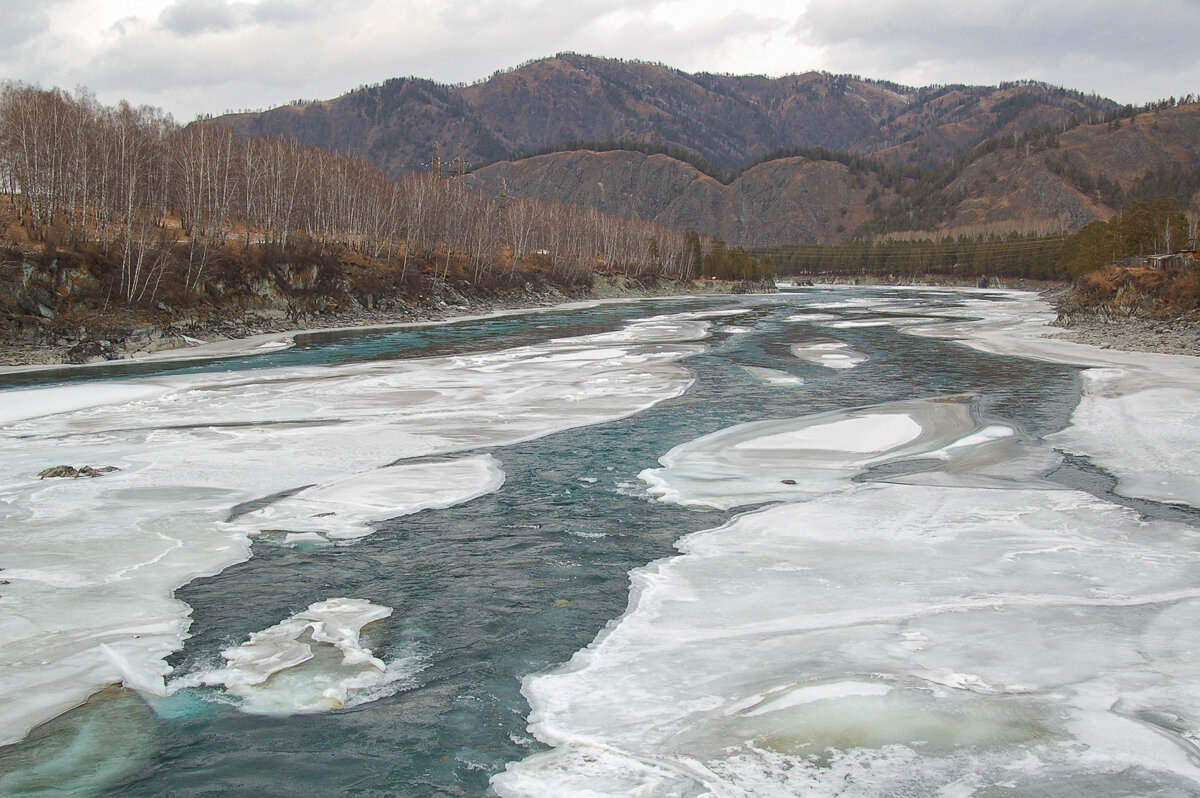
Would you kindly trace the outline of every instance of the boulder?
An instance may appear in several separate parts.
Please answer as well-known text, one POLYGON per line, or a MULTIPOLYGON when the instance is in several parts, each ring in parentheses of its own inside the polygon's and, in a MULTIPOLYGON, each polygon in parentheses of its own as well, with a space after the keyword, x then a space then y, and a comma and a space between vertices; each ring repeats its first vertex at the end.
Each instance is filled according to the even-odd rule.
POLYGON ((85 477, 92 478, 120 470, 119 468, 110 465, 101 467, 83 466, 78 469, 69 465, 60 465, 45 469, 38 474, 39 479, 52 478, 74 478, 85 477))
POLYGON ((75 478, 79 476, 78 470, 70 465, 61 465, 45 469, 38 474, 39 479, 52 478, 67 478, 65 477, 75 478))

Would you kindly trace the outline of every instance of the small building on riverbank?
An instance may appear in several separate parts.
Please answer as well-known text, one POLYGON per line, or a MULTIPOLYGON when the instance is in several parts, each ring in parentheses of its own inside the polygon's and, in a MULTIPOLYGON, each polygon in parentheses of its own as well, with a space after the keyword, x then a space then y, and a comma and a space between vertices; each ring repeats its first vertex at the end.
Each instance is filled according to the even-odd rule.
POLYGON ((1128 268, 1147 268, 1162 271, 1170 269, 1190 270, 1196 263, 1197 252, 1193 250, 1184 250, 1176 253, 1166 254, 1157 254, 1146 256, 1133 256, 1116 260, 1111 264, 1128 268))

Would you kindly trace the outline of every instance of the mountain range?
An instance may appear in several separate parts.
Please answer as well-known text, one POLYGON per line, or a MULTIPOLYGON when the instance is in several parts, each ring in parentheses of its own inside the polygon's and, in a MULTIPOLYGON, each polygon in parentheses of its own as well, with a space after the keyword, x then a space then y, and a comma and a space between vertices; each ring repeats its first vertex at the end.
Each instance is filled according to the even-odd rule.
POLYGON ((924 229, 945 233, 1071 230, 1115 212, 1124 202, 1164 181, 1186 206, 1194 200, 1200 133, 1200 105, 1170 101, 1145 110, 1123 107, 1105 98, 1029 81, 989 86, 946 85, 915 88, 853 76, 812 73, 775 78, 684 72, 664 65, 563 54, 506 70, 473 85, 446 85, 419 78, 396 78, 331 99, 215 118, 244 135, 284 134, 306 144, 358 154, 394 177, 415 169, 438 168, 465 174, 468 182, 490 193, 574 204, 716 235, 747 246, 803 241, 833 243, 852 236, 924 229))

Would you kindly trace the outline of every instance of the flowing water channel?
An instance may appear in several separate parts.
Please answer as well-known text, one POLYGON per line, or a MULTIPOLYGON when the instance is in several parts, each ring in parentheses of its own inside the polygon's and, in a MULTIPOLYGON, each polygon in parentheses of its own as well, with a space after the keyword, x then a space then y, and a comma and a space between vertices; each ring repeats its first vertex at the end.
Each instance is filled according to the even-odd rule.
MULTIPOLYGON (((271 376, 314 367, 368 379, 395 364, 497 355, 556 339, 618 334, 630 322, 660 316, 698 318, 706 327, 673 362, 687 371, 677 389, 664 389, 639 406, 611 410, 607 419, 563 422, 558 431, 517 434, 497 444, 466 434, 460 447, 394 451, 389 461, 420 469, 452 465, 466 455, 503 474, 503 482, 469 498, 371 524, 369 534, 329 538, 257 527, 250 557, 188 582, 173 593, 191 612, 185 643, 167 657, 166 697, 111 689, 37 729, 25 741, 0 749, 0 793, 7 795, 482 795, 505 766, 547 751, 557 732, 533 736, 523 680, 564 664, 627 611, 631 572, 676 554, 676 542, 689 533, 719 528, 796 481, 772 477, 766 495, 748 489, 728 501, 664 501, 644 473, 674 448, 749 422, 833 417, 848 432, 858 410, 921 400, 958 402, 975 430, 1001 429, 1030 445, 1066 426, 1081 392, 1076 367, 983 353, 952 342, 907 334, 898 327, 945 314, 969 315, 968 303, 1004 299, 981 292, 844 289, 755 296, 619 303, 402 330, 302 335, 294 348, 221 361, 147 364, 9 376, 5 393, 182 378, 201 391, 210 377, 264 382, 254 401, 271 402, 271 376), (362 647, 386 666, 386 676, 328 711, 260 712, 204 677, 224 667, 223 653, 315 604, 337 597, 366 601, 392 612, 363 631, 362 647)), ((1044 481, 1129 505, 1112 494, 1113 481, 1083 457, 1039 465, 1044 481)), ((711 750, 697 744, 718 787, 716 794, 791 794, 797 783, 746 776, 769 757, 731 777, 711 763, 711 750)), ((864 648, 862 666, 844 664, 858 644, 824 640, 856 682, 848 689, 860 702, 902 687, 869 675, 882 666, 864 648)), ((1011 710, 1005 747, 1031 746, 1030 736, 1062 736, 1064 726, 1033 711, 1011 710)), ((865 462, 847 484, 924 472, 933 454, 865 462)), ((224 506, 220 525, 247 524, 308 483, 224 506)), ((655 663, 669 683, 719 679, 720 667, 669 657, 655 663)), ((839 780, 847 763, 813 748, 761 744, 839 780)), ((539 788, 537 765, 497 785, 503 794, 566 794, 560 780, 539 788)), ((902 703, 880 709, 854 705, 881 724, 903 725, 921 707, 902 703)), ((1185 527, 1196 522, 1187 509, 1142 501, 1137 510, 1185 527)), ((838 751, 903 745, 920 752, 921 742, 830 739, 838 751)), ((689 774, 679 785, 667 780, 648 794, 703 794, 699 778, 689 774)), ((584 688, 610 702, 637 701, 639 687, 584 688)), ((718 629, 729 609, 715 596, 695 595, 718 629)), ((929 772, 946 784, 962 777, 935 751, 929 772)), ((1012 789, 991 783, 989 795, 1024 794, 1015 775, 1012 789)), ((945 745, 987 748, 994 743, 957 739, 945 745)), ((546 724, 556 700, 551 696, 537 717, 546 724)), ((835 578, 815 562, 814 579, 835 578)), ((867 786, 847 794, 890 794, 867 786)), ((505 399, 493 411, 520 412, 505 399)), ((35 435, 35 421, 13 434, 35 435)), ((832 684, 826 672, 813 683, 832 684)))

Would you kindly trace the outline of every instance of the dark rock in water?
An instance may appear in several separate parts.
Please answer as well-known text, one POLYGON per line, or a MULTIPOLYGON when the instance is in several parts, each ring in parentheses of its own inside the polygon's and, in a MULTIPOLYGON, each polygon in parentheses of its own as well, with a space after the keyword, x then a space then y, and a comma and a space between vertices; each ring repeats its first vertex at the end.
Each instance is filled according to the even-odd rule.
POLYGON ((112 466, 105 466, 98 468, 94 468, 90 466, 82 466, 78 472, 78 476, 91 478, 101 476, 106 473, 109 473, 120 470, 116 467, 112 466))
POLYGON ((732 289, 732 293, 736 294, 757 293, 774 293, 779 290, 773 278, 769 276, 765 276, 757 280, 742 280, 735 283, 732 289))
POLYGON ((49 468, 38 473, 39 479, 52 478, 63 478, 68 477, 73 478, 78 477, 78 470, 71 466, 67 465, 61 465, 49 468))
POLYGON ((97 468, 86 465, 78 469, 69 465, 60 465, 43 470, 38 474, 39 479, 52 478, 61 478, 98 477, 104 474, 121 470, 114 466, 104 466, 97 468))

